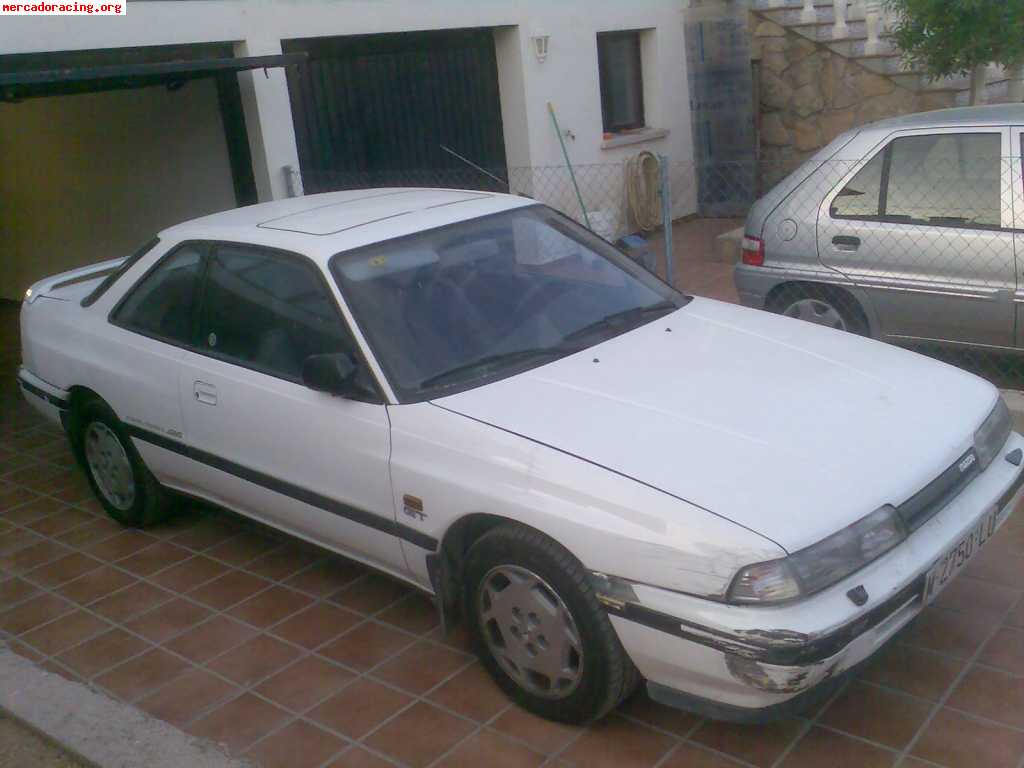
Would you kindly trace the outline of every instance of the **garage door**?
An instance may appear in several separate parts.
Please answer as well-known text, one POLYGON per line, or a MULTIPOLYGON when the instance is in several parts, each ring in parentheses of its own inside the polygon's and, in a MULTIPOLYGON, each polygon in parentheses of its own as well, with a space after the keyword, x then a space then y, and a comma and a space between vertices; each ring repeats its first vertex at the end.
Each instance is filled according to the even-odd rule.
POLYGON ((235 58, 232 44, 211 44, 0 55, 0 299, 19 299, 29 285, 42 277, 97 261, 127 255, 161 229, 187 219, 255 201, 256 190, 237 74, 240 70, 286 65, 304 59, 301 55, 235 58))
POLYGON ((356 36, 284 42, 285 52, 308 52, 309 64, 289 70, 288 79, 305 192, 381 186, 452 186, 506 191, 503 186, 441 149, 447 147, 501 178, 507 178, 493 33, 489 29, 356 36))

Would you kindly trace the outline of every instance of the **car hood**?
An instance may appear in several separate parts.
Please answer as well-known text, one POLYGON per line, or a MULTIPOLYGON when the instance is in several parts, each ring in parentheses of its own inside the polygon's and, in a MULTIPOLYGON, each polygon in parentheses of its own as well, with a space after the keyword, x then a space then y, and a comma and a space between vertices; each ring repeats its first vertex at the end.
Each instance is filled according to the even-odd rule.
POLYGON ((959 369, 892 346, 777 315, 698 298, 668 316, 573 355, 503 380, 434 401, 438 406, 566 452, 700 506, 771 539, 789 552, 808 546, 887 503, 899 505, 943 471, 971 445, 972 436, 995 403, 997 392, 990 384, 959 369))

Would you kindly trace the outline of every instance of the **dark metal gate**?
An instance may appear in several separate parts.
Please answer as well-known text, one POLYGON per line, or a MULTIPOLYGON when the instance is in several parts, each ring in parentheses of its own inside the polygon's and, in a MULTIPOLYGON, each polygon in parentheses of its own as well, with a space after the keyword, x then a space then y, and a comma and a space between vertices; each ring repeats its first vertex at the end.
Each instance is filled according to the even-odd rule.
POLYGON ((289 88, 304 186, 307 193, 374 186, 446 186, 501 190, 505 188, 440 149, 443 144, 501 178, 507 178, 494 41, 490 29, 462 30, 353 36, 285 41, 285 52, 309 52, 309 63, 288 70, 289 88))

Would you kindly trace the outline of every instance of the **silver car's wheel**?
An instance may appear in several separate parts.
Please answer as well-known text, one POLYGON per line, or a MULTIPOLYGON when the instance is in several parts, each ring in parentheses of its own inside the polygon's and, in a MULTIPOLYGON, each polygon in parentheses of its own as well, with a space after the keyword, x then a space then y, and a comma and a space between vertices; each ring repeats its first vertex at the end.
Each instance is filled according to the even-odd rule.
POLYGON ((135 501, 135 491, 136 483, 133 467, 125 450, 117 436, 105 423, 95 421, 89 424, 85 432, 84 443, 85 458, 96 485, 106 501, 119 510, 126 511, 131 509, 135 501))
POLYGON ((847 325, 843 317, 836 308, 824 301, 814 298, 805 298, 794 301, 783 310, 782 314, 786 316, 799 319, 840 330, 848 330, 847 325))
POLYGON ((502 565, 489 570, 478 593, 478 616, 483 637, 491 653, 507 674, 529 693, 548 699, 564 699, 575 691, 583 675, 584 659, 580 634, 568 607, 551 586, 535 573, 519 566, 502 565))

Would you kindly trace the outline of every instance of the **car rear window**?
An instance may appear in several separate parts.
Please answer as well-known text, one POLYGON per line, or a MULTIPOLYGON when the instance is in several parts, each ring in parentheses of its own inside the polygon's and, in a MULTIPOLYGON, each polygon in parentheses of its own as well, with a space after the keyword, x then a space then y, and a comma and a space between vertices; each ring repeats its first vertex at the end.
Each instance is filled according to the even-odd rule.
POLYGON ((117 280, 121 276, 159 243, 159 238, 155 237, 143 245, 132 254, 115 270, 107 275, 100 284, 81 301, 81 307, 89 307, 99 299, 117 280))

